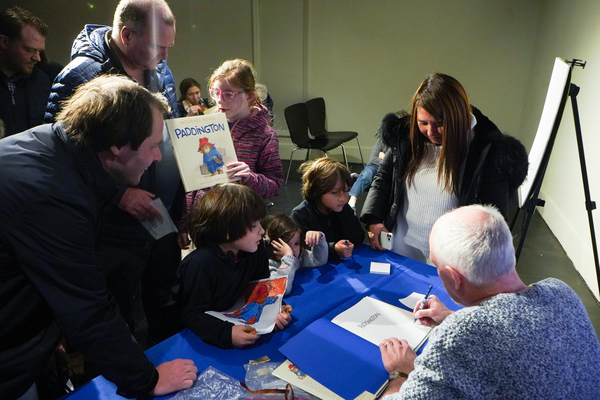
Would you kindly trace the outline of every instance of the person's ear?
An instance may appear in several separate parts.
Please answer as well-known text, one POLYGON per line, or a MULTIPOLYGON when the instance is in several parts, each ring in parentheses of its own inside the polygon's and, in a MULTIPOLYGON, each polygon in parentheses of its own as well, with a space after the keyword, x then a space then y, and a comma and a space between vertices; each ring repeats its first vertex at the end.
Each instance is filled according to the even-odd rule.
POLYGON ((249 91, 251 92, 247 92, 248 104, 251 106, 255 104, 256 104, 256 96, 255 92, 249 91))
POLYGON ((134 33, 132 29, 126 26, 124 27, 123 27, 120 33, 121 40, 123 44, 128 45, 130 42, 134 33))
POLYGON ((9 39, 6 35, 0 34, 0 48, 5 49, 8 47, 8 43, 9 39))
POLYGON ((453 289, 456 291, 460 289, 460 288, 463 284, 464 280, 464 276, 458 271, 452 267, 448 266, 444 266, 445 271, 452 281, 453 285, 453 289))

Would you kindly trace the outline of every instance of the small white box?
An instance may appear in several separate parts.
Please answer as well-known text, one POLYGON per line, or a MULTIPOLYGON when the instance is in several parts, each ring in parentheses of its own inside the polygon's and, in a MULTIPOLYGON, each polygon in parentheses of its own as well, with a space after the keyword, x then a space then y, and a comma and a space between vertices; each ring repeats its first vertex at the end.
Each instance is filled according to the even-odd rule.
POLYGON ((390 275, 391 266, 390 263, 371 262, 370 269, 370 273, 374 274, 389 275, 390 275))

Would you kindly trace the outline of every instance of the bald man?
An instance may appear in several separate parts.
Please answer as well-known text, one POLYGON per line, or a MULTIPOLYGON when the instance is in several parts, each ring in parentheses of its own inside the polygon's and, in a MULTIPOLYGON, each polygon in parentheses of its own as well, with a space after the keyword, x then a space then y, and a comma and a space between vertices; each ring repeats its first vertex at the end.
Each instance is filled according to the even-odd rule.
POLYGON ((404 340, 386 339, 380 346, 383 362, 391 377, 384 399, 529 399, 600 399, 600 346, 584 306, 574 291, 561 281, 551 278, 529 285, 522 282, 515 269, 515 258, 511 233, 499 210, 489 206, 473 205, 454 209, 437 220, 430 234, 430 254, 446 290, 453 300, 466 307, 456 312, 451 311, 432 295, 421 312, 416 306, 414 314, 422 323, 435 327, 423 352, 417 357, 404 340))

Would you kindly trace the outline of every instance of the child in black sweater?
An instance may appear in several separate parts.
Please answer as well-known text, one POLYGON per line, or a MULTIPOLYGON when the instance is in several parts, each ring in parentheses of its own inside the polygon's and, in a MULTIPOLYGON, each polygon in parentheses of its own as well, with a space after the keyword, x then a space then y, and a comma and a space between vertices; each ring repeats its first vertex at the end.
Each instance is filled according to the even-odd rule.
POLYGON ((328 157, 325 157, 304 163, 300 168, 302 175, 302 193, 305 200, 292 210, 291 217, 306 231, 320 231, 324 233, 328 243, 330 261, 351 257, 354 246, 360 245, 364 239, 364 232, 357 217, 348 203, 348 193, 352 184, 352 180, 350 172, 346 166, 328 157))
MULTIPOLYGON (((246 186, 233 183, 216 185, 199 200, 190 214, 190 233, 196 248, 181 262, 178 272, 180 279, 180 293, 183 309, 182 319, 185 325, 205 342, 223 348, 238 348, 253 344, 260 336, 254 332, 249 332, 248 326, 232 324, 205 313, 207 311, 228 311, 243 294, 248 282, 269 278, 269 267, 267 251, 262 240, 264 231, 260 223, 265 214, 265 207, 262 198, 253 190, 246 186)), ((275 330, 282 330, 290 323, 291 306, 283 306, 284 310, 277 315, 275 330)))

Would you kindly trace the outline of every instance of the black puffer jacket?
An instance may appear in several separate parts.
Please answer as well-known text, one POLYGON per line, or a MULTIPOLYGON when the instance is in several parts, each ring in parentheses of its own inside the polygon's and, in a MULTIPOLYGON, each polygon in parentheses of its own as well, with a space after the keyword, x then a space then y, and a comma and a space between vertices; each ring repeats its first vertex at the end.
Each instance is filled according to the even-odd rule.
MULTIPOLYGON (((474 107, 471 108, 478 124, 474 127, 475 135, 469 148, 459 188, 458 198, 460 206, 472 204, 488 204, 496 206, 506 218, 508 213, 508 202, 526 177, 528 168, 528 156, 525 148, 517 139, 501 133, 495 124, 474 107)), ((383 118, 377 135, 393 150, 388 152, 371 187, 364 205, 361 220, 366 224, 384 223, 391 232, 396 222, 398 213, 402 208, 403 192, 404 188, 403 179, 404 172, 412 155, 410 144, 410 115, 390 113, 383 118)))

